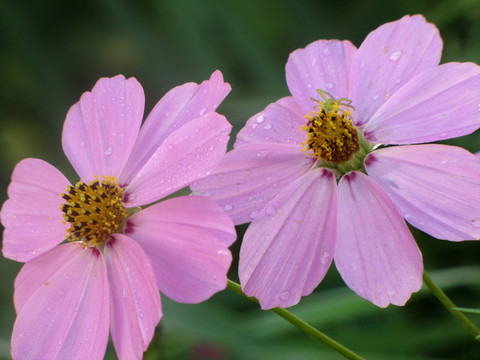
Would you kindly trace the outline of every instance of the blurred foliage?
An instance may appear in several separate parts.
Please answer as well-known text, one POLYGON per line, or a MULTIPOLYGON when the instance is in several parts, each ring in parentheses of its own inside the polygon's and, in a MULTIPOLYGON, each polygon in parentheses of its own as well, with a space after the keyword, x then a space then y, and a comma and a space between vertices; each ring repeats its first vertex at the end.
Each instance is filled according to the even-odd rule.
MULTIPOLYGON (((395 1, 369 0, 364 1, 266 0, 221 1, 209 0, 126 1, 100 0, 66 2, 58 0, 47 1, 1 0, 0 5, 0 162, 0 201, 4 202, 11 173, 16 163, 24 157, 40 157, 55 165, 75 181, 75 176, 62 151, 60 141, 62 125, 68 108, 78 100, 82 92, 90 90, 99 77, 121 74, 137 77, 146 91, 146 114, 164 93, 174 86, 190 81, 201 82, 218 68, 234 89, 219 109, 233 124, 237 132, 248 118, 273 101, 289 94, 285 82, 284 66, 290 52, 320 38, 350 39, 358 47, 366 35, 380 25, 408 14, 422 13, 439 28, 444 42, 443 61, 469 61, 480 63, 480 3, 475 0, 440 1, 420 0, 395 1)), ((346 287, 333 266, 326 278, 314 293, 291 310, 337 340, 369 359, 479 359, 480 346, 456 323, 426 290, 415 294, 405 307, 378 308, 358 297, 346 287)), ((253 303, 226 291, 199 305, 177 304, 163 297, 164 317, 144 359, 250 359, 342 359, 336 353, 306 337, 273 313, 260 311, 253 303)), ((426 269, 433 269, 431 275, 460 307, 480 308, 480 269, 479 244, 473 242, 453 243, 435 240, 413 229, 423 254, 426 269)), ((12 302, 13 280, 22 265, 0 257, 0 271, 4 280, 0 292, 0 359, 8 359, 10 337, 15 315, 12 302)), ((448 143, 462 146, 471 151, 480 151, 478 133, 448 143)), ((105 358, 116 359, 111 344, 105 358)), ((475 322, 480 323, 478 315, 468 314, 475 322)), ((239 244, 231 248, 237 258, 239 244)), ((234 279, 236 267, 234 263, 230 274, 234 279)), ((241 237, 245 226, 238 228, 241 237)))

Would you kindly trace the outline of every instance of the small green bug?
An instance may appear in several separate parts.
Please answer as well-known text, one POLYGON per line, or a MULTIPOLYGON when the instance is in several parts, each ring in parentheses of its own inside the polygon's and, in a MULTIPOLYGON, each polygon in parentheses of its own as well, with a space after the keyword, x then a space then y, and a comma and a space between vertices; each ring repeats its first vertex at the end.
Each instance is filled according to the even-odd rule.
MULTIPOLYGON (((328 92, 324 90, 318 89, 317 90, 318 94, 320 95, 323 100, 324 105, 324 109, 325 111, 329 111, 333 109, 333 103, 337 103, 342 106, 346 106, 351 108, 354 109, 354 108, 351 104, 352 102, 353 101, 347 98, 341 98, 337 100, 328 92)), ((318 99, 311 98, 311 100, 316 102, 318 103, 323 102, 320 100, 316 100, 318 99)))

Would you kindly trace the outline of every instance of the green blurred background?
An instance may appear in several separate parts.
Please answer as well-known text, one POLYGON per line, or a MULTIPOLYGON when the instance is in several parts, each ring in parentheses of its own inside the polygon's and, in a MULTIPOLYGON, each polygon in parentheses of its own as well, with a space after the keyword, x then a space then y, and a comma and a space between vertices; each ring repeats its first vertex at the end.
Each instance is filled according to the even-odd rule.
MULTIPOLYGON (((146 115, 164 93, 174 86, 190 81, 202 82, 216 69, 220 69, 233 89, 219 109, 233 124, 237 132, 249 117, 279 98, 289 94, 285 81, 284 65, 290 52, 317 39, 348 39, 358 46, 367 34, 383 23, 395 20, 406 14, 422 13, 439 28, 444 41, 443 61, 471 61, 480 63, 480 4, 477 0, 437 1, 418 0, 402 1, 272 1, 251 0, 237 1, 192 0, 162 1, 28 1, 0 0, 0 201, 4 202, 11 173, 16 163, 27 156, 48 160, 75 181, 74 173, 63 154, 60 141, 63 122, 67 111, 79 98, 82 92, 90 90, 98 78, 120 74, 137 77, 146 91, 146 115)), ((332 265, 326 278, 313 294, 291 310, 350 348, 369 359, 480 359, 480 346, 445 310, 427 290, 415 294, 405 307, 377 308, 349 291, 332 265)), ((259 310, 254 304, 225 290, 201 305, 177 304, 163 297, 164 315, 145 359, 300 359, 343 359, 339 355, 312 340, 272 313, 259 310)), ((425 267, 441 287, 462 307, 480 307, 480 267, 479 244, 474 242, 453 243, 435 240, 415 230, 414 234, 424 255, 425 267)), ((0 359, 10 359, 9 342, 15 315, 12 303, 13 280, 22 265, 0 257, 0 359)), ((479 133, 448 142, 474 151, 480 151, 479 133)), ((116 359, 110 344, 105 358, 116 359)), ((472 320, 480 325, 480 315, 470 315, 472 320)), ((236 266, 234 262, 230 276, 236 279, 236 266)), ((237 258, 239 243, 231 249, 237 258)), ((238 227, 240 237, 246 227, 238 227)))

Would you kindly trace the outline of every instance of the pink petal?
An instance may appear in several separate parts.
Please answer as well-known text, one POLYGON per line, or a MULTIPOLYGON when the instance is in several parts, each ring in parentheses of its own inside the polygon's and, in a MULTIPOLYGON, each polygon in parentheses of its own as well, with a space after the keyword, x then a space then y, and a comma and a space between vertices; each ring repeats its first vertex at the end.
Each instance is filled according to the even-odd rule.
POLYGON ((237 147, 226 155, 224 159, 211 175, 192 184, 191 189, 198 194, 207 196, 219 204, 233 220, 235 224, 249 222, 256 218, 259 212, 278 192, 306 172, 314 164, 314 160, 302 153, 300 145, 286 144, 246 144, 237 147))
POLYGON ((371 177, 377 181, 394 202, 402 215, 409 223, 423 231, 437 238, 455 241, 480 239, 480 163, 477 157, 462 148, 451 146, 433 144, 392 147, 381 149, 370 154, 365 161, 367 171, 371 177))
POLYGON ((60 245, 29 262, 29 265, 33 260, 35 265, 23 266, 15 280, 15 284, 14 301, 16 312, 19 313, 24 305, 25 305, 33 294, 67 263, 78 254, 78 250, 82 247, 76 244, 69 243, 67 244, 60 245))
POLYGON ((128 237, 120 234, 114 234, 105 246, 105 255, 110 293, 110 326, 113 342, 119 359, 142 359, 143 353, 148 347, 153 337, 155 328, 162 316, 160 298, 156 282, 155 274, 149 260, 140 246, 128 237))
POLYGON ((66 230, 68 226, 62 223, 63 219, 60 206, 65 200, 60 196, 69 183, 62 173, 45 161, 37 159, 25 159, 17 164, 12 175, 12 181, 8 189, 9 198, 3 205, 1 212, 1 221, 5 228, 3 236, 3 255, 8 258, 22 262, 26 262, 46 252, 64 240, 66 235, 66 230))
POLYGON ((338 99, 347 96, 349 84, 350 67, 352 59, 356 52, 356 48, 348 41, 328 40, 320 40, 309 44, 305 49, 298 49, 291 53, 286 65, 286 78, 289 89, 295 100, 303 111, 304 114, 310 113, 317 104, 311 100, 311 98, 322 100, 316 90, 319 89, 329 92, 334 98, 338 99))
MULTIPOLYGON (((24 272, 35 274, 44 281, 35 291, 21 308, 14 326, 12 338, 12 358, 17 359, 102 359, 107 345, 109 316, 108 311, 108 289, 105 265, 101 253, 95 249, 84 249, 76 244, 68 244, 56 247, 51 252, 66 260, 62 262, 55 261, 46 267, 42 257, 37 258, 25 264, 19 276, 24 272), (64 251, 68 252, 70 256, 66 259, 64 251)), ((27 281, 15 284, 20 287, 27 286, 27 281)), ((54 259, 54 255, 48 253, 44 255, 54 259)), ((27 292, 22 289, 18 291, 27 292)))
POLYGON ((407 226, 397 211, 394 205, 378 184, 364 174, 356 171, 347 174, 339 181, 338 196, 338 218, 337 229, 338 235, 335 253, 335 262, 337 269, 348 286, 360 296, 381 307, 386 307, 391 303, 395 305, 404 305, 413 292, 417 291, 421 288, 423 271, 422 256, 407 226))
POLYGON ((228 247, 234 242, 236 235, 232 222, 224 212, 212 201, 207 198, 198 196, 187 196, 174 198, 158 203, 139 212, 128 219, 125 233, 138 242, 148 255, 155 270, 160 291, 175 301, 190 303, 197 303, 205 300, 215 293, 225 288, 227 280, 226 275, 232 260, 228 247))
POLYGON ((369 141, 378 143, 405 144, 428 142, 466 135, 474 131, 480 127, 479 99, 480 95, 480 67, 471 63, 449 63, 426 71, 414 78, 398 91, 374 114, 365 128, 365 138, 369 141))
POLYGON ((405 16, 400 20, 382 25, 368 35, 358 50, 352 64, 349 96, 355 109, 354 120, 357 125, 362 125, 368 122, 376 110, 392 95, 412 78, 423 71, 437 66, 440 60, 442 48, 442 41, 436 27, 426 21, 424 17, 420 15, 405 16))
POLYGON ((231 88, 229 84, 224 82, 223 77, 221 72, 217 70, 212 74, 210 79, 203 82, 200 85, 195 83, 187 83, 181 86, 176 87, 169 91, 156 105, 145 121, 141 129, 131 157, 128 162, 122 175, 122 184, 128 184, 135 175, 139 172, 142 167, 153 155, 161 144, 176 130, 192 120, 207 114, 214 112, 225 97, 230 92, 231 88))
POLYGON ((98 81, 91 92, 86 92, 81 96, 80 101, 71 107, 67 115, 63 130, 62 143, 65 154, 83 181, 90 181, 96 176, 108 175, 118 177, 130 154, 139 130, 143 115, 144 105, 144 94, 141 85, 133 78, 125 79, 123 75, 119 75, 113 78, 103 78, 98 81))
POLYGON ((300 144, 305 141, 307 137, 307 133, 301 130, 302 126, 306 124, 307 121, 304 116, 304 112, 300 109, 295 101, 292 97, 285 97, 267 106, 264 110, 250 118, 247 122, 246 126, 238 133, 235 147, 247 143, 272 143, 295 144, 300 144))
POLYGON ((132 207, 148 204, 187 186, 192 182, 209 174, 220 162, 225 154, 231 126, 224 117, 216 113, 211 113, 189 122, 169 136, 127 186, 125 194, 125 206, 132 207))
POLYGON ((323 278, 331 263, 335 246, 336 216, 336 177, 327 169, 315 169, 307 173, 286 188, 267 204, 264 210, 267 215, 263 218, 252 222, 244 237, 240 253, 239 275, 243 290, 247 295, 257 297, 263 310, 275 307, 287 307, 297 304, 302 296, 309 295, 323 278))

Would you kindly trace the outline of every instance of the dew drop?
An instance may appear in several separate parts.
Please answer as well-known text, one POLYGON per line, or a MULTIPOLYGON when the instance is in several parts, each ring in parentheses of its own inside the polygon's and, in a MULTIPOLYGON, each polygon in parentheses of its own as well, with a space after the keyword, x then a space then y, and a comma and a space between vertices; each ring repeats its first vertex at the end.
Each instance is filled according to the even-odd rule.
POLYGON ((398 84, 402 81, 400 80, 402 79, 398 78, 394 81, 398 84))
POLYGON ((251 171, 247 169, 248 170, 244 170, 243 173, 243 174, 247 175, 250 174, 251 171))
POLYGON ((170 114, 169 110, 168 112, 167 110, 164 114, 165 117, 168 117, 170 114))
POLYGON ((374 100, 378 99, 378 95, 373 95, 372 98, 374 100))
POLYGON ((250 213, 249 216, 251 219, 255 219, 257 217, 258 213, 258 211, 254 211, 250 213))
POLYGON ((329 55, 330 53, 330 49, 329 48, 325 48, 323 51, 324 56, 325 55, 329 55))
POLYGON ((393 52, 390 56, 390 60, 393 61, 397 61, 401 56, 401 51, 397 51, 393 52))
POLYGON ((228 204, 224 206, 224 210, 227 211, 231 211, 233 208, 233 206, 229 204, 228 204))
POLYGON ((332 89, 333 88, 333 84, 331 83, 326 83, 326 86, 328 89, 332 89))
POLYGON ((275 214, 275 208, 270 204, 268 204, 265 210, 265 213, 269 216, 270 216, 274 214, 275 214))
POLYGON ((110 156, 112 153, 112 147, 109 147, 105 149, 104 153, 106 156, 110 156))
POLYGON ((475 220, 473 221, 472 222, 472 226, 477 227, 475 228, 480 228, 480 220, 475 220))
POLYGON ((259 115, 256 119, 257 123, 262 123, 265 119, 263 115, 259 115))
POLYGON ((266 125, 265 123, 264 129, 267 130, 271 129, 272 127, 273 126, 269 123, 267 123, 266 125))
POLYGON ((288 291, 284 291, 282 292, 281 292, 279 296, 280 300, 285 301, 287 301, 290 296, 290 292, 288 291))
POLYGON ((206 108, 202 108, 199 113, 200 116, 204 115, 206 111, 206 108))
POLYGON ((264 158, 268 155, 268 151, 260 151, 256 154, 258 158, 264 158))
POLYGON ((320 264, 326 265, 328 262, 330 258, 330 254, 326 252, 324 252, 322 256, 320 262, 322 263, 320 264))
POLYGON ((210 151, 213 151, 214 149, 214 145, 211 145, 209 148, 210 151))

